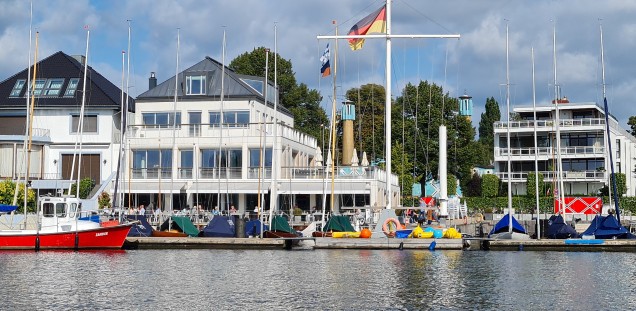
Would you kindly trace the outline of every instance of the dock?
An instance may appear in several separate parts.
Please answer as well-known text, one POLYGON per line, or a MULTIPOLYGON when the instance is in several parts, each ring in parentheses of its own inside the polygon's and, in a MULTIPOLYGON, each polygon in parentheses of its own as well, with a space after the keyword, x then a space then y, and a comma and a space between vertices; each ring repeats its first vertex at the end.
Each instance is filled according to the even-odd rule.
POLYGON ((283 249, 285 245, 285 241, 281 239, 238 238, 231 238, 183 237, 127 237, 122 248, 127 249, 283 249))
POLYGON ((365 239, 359 238, 355 239, 339 238, 325 238, 316 238, 314 248, 317 249, 428 249, 433 242, 435 243, 434 250, 462 250, 464 246, 463 239, 420 239, 380 238, 373 238, 365 239))
POLYGON ((547 239, 539 240, 483 240, 483 248, 493 251, 574 251, 597 252, 636 252, 636 240, 602 240, 592 239, 588 240, 582 239, 569 239, 565 240, 547 239))

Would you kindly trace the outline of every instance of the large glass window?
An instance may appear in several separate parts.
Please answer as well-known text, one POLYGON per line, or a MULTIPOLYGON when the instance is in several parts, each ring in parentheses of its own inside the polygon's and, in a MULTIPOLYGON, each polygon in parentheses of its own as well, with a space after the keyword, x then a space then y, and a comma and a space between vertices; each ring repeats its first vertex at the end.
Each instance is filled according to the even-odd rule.
POLYGON ((162 112, 160 113, 142 113, 143 124, 147 127, 164 128, 172 127, 176 122, 176 127, 180 129, 181 123, 181 113, 176 111, 176 118, 174 112, 162 112))
MULTIPOLYGON (((249 165, 251 167, 258 167, 261 165, 260 162, 260 155, 261 149, 249 149, 249 156, 250 154, 249 165)), ((265 149, 263 154, 265 167, 271 167, 272 163, 272 149, 265 149)))
POLYGON ((186 95, 201 95, 206 94, 206 76, 202 75, 200 76, 187 76, 186 79, 186 95))
POLYGON ((193 162, 193 150, 181 150, 180 169, 179 167, 180 175, 179 173, 180 178, 192 178, 193 162))
POLYGON ((172 149, 151 149, 149 150, 133 150, 133 175, 138 178, 140 177, 145 178, 157 178, 160 171, 162 178, 171 177, 172 159, 172 149))
MULTIPOLYGON (((84 118, 82 130, 83 133, 97 133, 98 131, 98 124, 97 122, 98 118, 95 114, 91 116, 84 116, 84 118)), ((71 133, 77 133, 77 131, 80 119, 80 116, 76 115, 72 115, 74 116, 71 116, 71 133)))
POLYGON ((190 112, 188 113, 189 117, 189 126, 188 124, 189 130, 189 135, 192 137, 196 137, 200 135, 201 125, 201 112, 190 112))
POLYGON ((39 96, 42 94, 42 90, 43 90, 46 83, 46 79, 37 79, 35 83, 35 86, 33 91, 33 95, 35 96, 39 96))
POLYGON ((202 149, 201 152, 201 167, 204 168, 212 168, 217 166, 217 158, 218 150, 202 149))
POLYGON ((74 96, 78 85, 79 79, 80 78, 71 78, 66 88, 66 90, 64 94, 64 96, 68 96, 70 97, 74 96))
POLYGON ((210 127, 219 127, 219 126, 221 123, 221 117, 220 112, 210 112, 209 115, 210 122, 209 120, 210 127))
POLYGON ((224 112, 224 121, 227 127, 247 127, 249 124, 249 111, 226 111, 228 112, 224 112))
POLYGON ((12 97, 17 97, 21 94, 22 90, 23 89, 26 82, 24 79, 21 79, 17 80, 9 96, 12 97))

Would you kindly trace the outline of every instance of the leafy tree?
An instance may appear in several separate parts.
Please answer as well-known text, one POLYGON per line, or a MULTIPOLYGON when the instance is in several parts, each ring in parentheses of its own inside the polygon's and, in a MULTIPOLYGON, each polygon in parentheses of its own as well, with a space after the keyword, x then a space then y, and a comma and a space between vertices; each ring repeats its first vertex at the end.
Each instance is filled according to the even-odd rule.
POLYGON ((415 181, 415 178, 412 174, 412 169, 413 165, 410 159, 410 156, 403 153, 403 145, 398 143, 392 147, 392 161, 393 173, 398 176, 401 189, 401 193, 403 200, 412 196, 412 186, 415 181))
MULTIPOLYGON (((616 186, 619 190, 616 192, 619 197, 623 196, 626 192, 627 188, 626 187, 626 175, 623 173, 616 173, 614 174, 616 181, 616 186)), ((609 195, 608 190, 608 186, 607 184, 599 190, 600 194, 604 196, 608 196, 609 195)), ((613 177, 612 180, 612 195, 614 192, 613 181, 613 177)))
POLYGON ((447 194, 450 196, 455 195, 457 192, 457 179, 454 175, 450 174, 448 175, 447 176, 447 194))
MULTIPOLYGON (((79 198, 82 199, 86 199, 95 185, 95 182, 90 178, 84 178, 80 180, 79 198)), ((69 194, 72 196, 75 196, 77 187, 77 183, 75 183, 71 185, 71 189, 69 194)))
MULTIPOLYGON (((538 190, 539 192, 539 196, 542 196, 542 192, 544 192, 539 189, 536 189, 536 177, 535 172, 529 172, 527 175, 526 181, 527 187, 527 191, 526 195, 529 197, 535 197, 537 193, 538 190)), ((542 173, 538 173, 538 181, 540 186, 544 184, 544 177, 542 173)))
MULTIPOLYGON (((16 187, 16 183, 12 181, 7 179, 0 182, 0 203, 9 205, 13 203, 14 194, 16 187)), ((34 212, 36 208, 36 195, 34 189, 28 189, 27 200, 27 211, 34 212)), ((24 184, 22 183, 18 185, 18 189, 17 204, 19 207, 17 211, 19 212, 23 212, 24 192, 24 184)))
POLYGON ((99 195, 98 200, 99 209, 100 208, 110 208, 111 200, 109 193, 105 192, 103 192, 99 195))
POLYGON ((466 188, 465 187, 464 195, 468 197, 478 197, 482 196, 482 178, 476 173, 474 173, 466 188))
MULTIPOLYGON (((278 85, 280 105, 290 110, 293 114, 296 128, 300 131, 321 139, 321 129, 320 125, 328 123, 327 115, 320 105, 321 97, 318 91, 314 89, 310 89, 303 83, 297 84, 291 61, 283 58, 278 54, 270 51, 269 56, 269 63, 267 75, 269 80, 273 83, 274 79, 274 61, 276 58, 277 83, 278 85)), ((237 73, 261 77, 265 74, 265 47, 254 48, 252 52, 246 52, 238 56, 230 62, 229 67, 237 73)), ((319 141, 320 146, 323 141, 319 141)))
POLYGON ((627 123, 630 127, 631 131, 630 133, 634 136, 636 136, 636 116, 630 116, 627 123))
POLYGON ((356 105, 357 118, 354 125, 355 139, 355 145, 358 151, 366 151, 370 161, 380 158, 384 159, 384 147, 385 137, 384 133, 385 97, 385 90, 383 86, 375 84, 367 84, 357 88, 350 89, 346 93, 346 98, 351 101, 356 105))
POLYGON ((495 197, 498 195, 499 191, 499 187, 500 181, 498 177, 496 175, 492 174, 485 174, 482 179, 482 195, 486 197, 495 197))
POLYGON ((493 98, 495 97, 491 97, 486 99, 485 110, 481 115, 481 119, 479 123, 479 141, 487 147, 490 151, 489 158, 488 158, 491 163, 494 159, 494 153, 493 155, 494 146, 494 122, 501 120, 501 114, 498 102, 493 98))

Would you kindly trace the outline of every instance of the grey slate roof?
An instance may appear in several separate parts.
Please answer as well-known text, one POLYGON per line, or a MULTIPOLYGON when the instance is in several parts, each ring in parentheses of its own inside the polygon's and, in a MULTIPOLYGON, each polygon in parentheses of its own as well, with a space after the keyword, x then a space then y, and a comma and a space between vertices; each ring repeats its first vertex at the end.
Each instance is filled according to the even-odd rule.
MULTIPOLYGON (((185 100, 208 100, 212 98, 220 99, 221 93, 221 78, 223 65, 219 62, 207 56, 203 60, 179 73, 178 96, 180 101, 185 100), (205 75, 207 80, 206 95, 190 95, 184 96, 186 75, 196 74, 205 75)), ((224 96, 225 100, 238 99, 254 99, 264 103, 264 96, 241 80, 241 78, 248 78, 263 81, 264 78, 236 74, 232 69, 225 67, 225 80, 223 81, 225 89, 224 96)), ((175 76, 172 77, 153 88, 141 94, 137 97, 137 101, 170 100, 174 100, 175 80, 175 76)), ((278 110, 286 114, 292 116, 291 112, 278 104, 278 110)), ((267 105, 273 107, 273 103, 268 102, 267 105)))
MULTIPOLYGON (((38 62, 36 79, 59 78, 64 78, 64 84, 59 96, 44 96, 36 97, 37 107, 80 107, 82 99, 83 76, 84 67, 78 60, 60 51, 38 62), (79 82, 76 93, 71 97, 63 95, 70 78, 79 78, 79 82)), ((108 108, 119 110, 121 106, 121 89, 108 80, 90 66, 88 66, 87 86, 86 90, 87 94, 85 107, 90 110, 91 107, 108 108)), ((22 79, 27 80, 28 68, 24 70, 1 82, 0 83, 0 108, 24 108, 25 104, 25 95, 27 88, 23 87, 19 97, 9 97, 10 94, 17 80, 22 79)), ((129 111, 134 112, 135 103, 133 98, 129 96, 129 111)))

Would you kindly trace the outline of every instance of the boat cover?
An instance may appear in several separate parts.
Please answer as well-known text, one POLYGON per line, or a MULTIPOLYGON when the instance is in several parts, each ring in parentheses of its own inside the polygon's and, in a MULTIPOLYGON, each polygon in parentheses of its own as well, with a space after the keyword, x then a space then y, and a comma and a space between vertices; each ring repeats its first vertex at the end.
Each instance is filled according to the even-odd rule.
POLYGON ((565 223, 564 218, 560 215, 552 215, 549 220, 548 234, 548 238, 553 239, 559 239, 578 238, 579 236, 575 229, 571 226, 565 223))
POLYGON ((636 239, 636 236, 630 233, 626 228, 619 224, 617 220, 614 215, 610 215, 606 216, 597 215, 593 220, 589 227, 580 235, 594 235, 596 239, 636 239))
POLYGON ((232 218, 227 216, 215 215, 212 219, 207 225, 199 234, 199 236, 210 237, 235 237, 235 226, 232 218))
MULTIPOLYGON (((291 233, 296 233, 294 229, 290 227, 289 223, 287 221, 284 217, 280 216, 274 216, 271 222, 271 231, 275 231, 291 233)), ((351 230, 354 231, 356 230, 351 230)))
POLYGON ((168 230, 169 226, 169 221, 172 220, 172 228, 177 227, 178 229, 192 237, 198 237, 199 231, 194 225, 188 217, 178 216, 173 216, 168 219, 160 226, 160 230, 163 231, 168 230))
POLYGON ((510 232, 508 227, 509 223, 509 217, 512 217, 512 222, 513 226, 512 231, 515 232, 520 233, 527 234, 527 232, 525 228, 512 216, 508 214, 505 214, 501 220, 496 224, 489 234, 490 235, 498 233, 506 232, 510 232))
POLYGON ((128 236, 135 237, 148 237, 152 235, 152 226, 149 224, 145 215, 127 215, 127 219, 131 221, 137 221, 141 222, 132 226, 130 232, 129 230, 128 236))
POLYGON ((324 232, 332 231, 341 232, 351 232, 355 231, 348 218, 348 217, 341 215, 335 215, 330 218, 325 225, 323 229, 324 232))
POLYGON ((12 205, 0 204, 0 213, 9 213, 14 211, 17 210, 18 206, 12 205))
POLYGON ((91 216, 87 216, 78 218, 78 220, 92 221, 93 222, 100 223, 100 216, 98 215, 89 215, 91 216))
MULTIPOLYGON (((248 221, 245 225, 245 235, 246 237, 251 236, 256 237, 254 236, 259 236, 261 233, 261 224, 260 220, 250 220, 252 221, 248 221)), ((268 231, 269 229, 268 225, 263 225, 263 229, 264 231, 268 231)))

